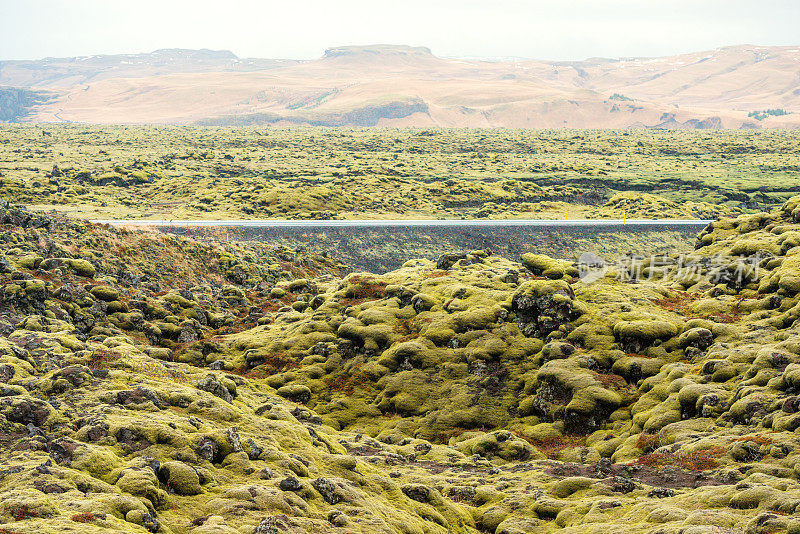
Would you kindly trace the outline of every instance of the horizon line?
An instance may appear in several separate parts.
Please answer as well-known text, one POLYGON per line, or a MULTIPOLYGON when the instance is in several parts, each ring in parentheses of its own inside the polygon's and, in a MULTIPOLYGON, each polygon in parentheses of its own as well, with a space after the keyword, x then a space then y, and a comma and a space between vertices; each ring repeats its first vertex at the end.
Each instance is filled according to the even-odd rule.
POLYGON ((135 52, 101 53, 67 56, 52 55, 30 59, 0 58, 0 62, 35 62, 64 59, 85 59, 101 57, 117 57, 151 55, 160 52, 175 51, 198 52, 223 52, 230 53, 236 60, 266 60, 307 62, 325 59, 327 52, 331 50, 349 48, 392 47, 414 49, 425 48, 432 56, 443 59, 453 59, 496 62, 515 61, 539 61, 547 63, 577 63, 594 60, 604 60, 617 61, 661 58, 728 49, 753 47, 771 49, 800 47, 800 43, 789 45, 766 45, 750 43, 743 43, 723 45, 712 48, 697 49, 689 52, 678 52, 673 54, 659 55, 631 55, 609 56, 596 55, 583 57, 582 59, 548 59, 540 57, 510 55, 437 55, 429 46, 389 43, 334 45, 325 48, 320 56, 309 58, 275 57, 261 56, 240 56, 230 49, 224 48, 194 48, 172 47, 157 48, 149 51, 135 52))

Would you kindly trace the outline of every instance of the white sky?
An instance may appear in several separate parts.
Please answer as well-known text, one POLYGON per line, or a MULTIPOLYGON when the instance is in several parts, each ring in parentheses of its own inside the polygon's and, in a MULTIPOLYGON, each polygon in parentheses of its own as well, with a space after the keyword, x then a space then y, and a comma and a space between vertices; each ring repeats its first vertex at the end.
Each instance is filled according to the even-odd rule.
POLYGON ((190 0, 0 0, 0 59, 24 59, 99 54, 148 52, 163 47, 227 49, 242 57, 316 59, 330 46, 384 43, 428 46, 439 56, 511 56, 558 60, 603 57, 668 55, 736 44, 800 45, 800 0, 370 0, 190 0))

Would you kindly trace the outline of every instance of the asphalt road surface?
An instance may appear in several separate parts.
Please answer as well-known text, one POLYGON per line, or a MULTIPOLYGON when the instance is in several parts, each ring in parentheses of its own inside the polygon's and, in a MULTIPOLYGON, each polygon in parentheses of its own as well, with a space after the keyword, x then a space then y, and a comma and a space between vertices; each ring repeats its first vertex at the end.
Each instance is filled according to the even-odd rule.
POLYGON ((414 227, 502 227, 529 226, 558 228, 579 226, 587 227, 640 226, 671 227, 702 227, 713 221, 707 220, 683 219, 565 219, 561 220, 527 219, 491 219, 469 220, 447 219, 445 220, 94 220, 95 223, 124 226, 193 227, 256 227, 279 228, 341 228, 414 227))
POLYGON ((611 257, 623 250, 646 255, 659 252, 693 249, 696 234, 709 223, 705 220, 563 220, 514 219, 510 220, 481 219, 477 220, 159 220, 106 220, 97 222, 130 227, 151 228, 164 232, 217 242, 221 240, 253 241, 329 255, 356 270, 383 272, 399 268, 408 260, 418 258, 436 259, 439 255, 448 252, 481 249, 517 261, 522 253, 535 252, 568 259, 585 251, 611 257))

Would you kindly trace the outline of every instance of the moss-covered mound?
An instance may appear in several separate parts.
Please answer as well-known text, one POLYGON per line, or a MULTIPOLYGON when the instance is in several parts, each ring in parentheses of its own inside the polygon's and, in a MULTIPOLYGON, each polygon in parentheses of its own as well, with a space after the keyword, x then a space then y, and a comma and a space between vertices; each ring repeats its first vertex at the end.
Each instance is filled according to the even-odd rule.
POLYGON ((735 215, 737 210, 718 206, 707 202, 689 201, 678 201, 639 191, 626 191, 614 194, 604 205, 598 207, 596 211, 597 216, 603 218, 621 218, 670 219, 692 218, 707 219, 735 215))

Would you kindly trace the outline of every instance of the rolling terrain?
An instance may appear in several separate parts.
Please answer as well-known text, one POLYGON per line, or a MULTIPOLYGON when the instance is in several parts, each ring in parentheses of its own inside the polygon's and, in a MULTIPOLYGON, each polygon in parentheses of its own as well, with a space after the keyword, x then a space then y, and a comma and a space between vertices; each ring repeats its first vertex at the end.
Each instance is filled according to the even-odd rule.
POLYGON ((618 130, 614 131, 469 129, 255 128, 149 126, 0 125, 0 194, 9 201, 90 219, 578 219, 709 219, 776 207, 800 191, 800 135, 791 130, 735 131, 618 130))
POLYGON ((34 101, 10 119, 37 122, 140 123, 226 125, 412 126, 417 127, 614 128, 647 127, 685 129, 795 127, 800 125, 800 47, 737 46, 661 58, 595 58, 577 62, 526 60, 504 62, 440 58, 424 47, 377 45, 330 48, 318 61, 241 60, 230 52, 170 50, 131 56, 103 56, 0 63, 0 85, 7 89, 47 91, 46 101, 34 101))
POLYGON ((800 268, 800 200, 797 196, 775 210, 715 221, 697 236, 694 252, 639 258, 625 255, 607 270, 529 252, 514 261, 479 250, 443 254, 436 262, 418 258, 387 274, 345 273, 330 258, 280 246, 238 243, 204 244, 184 237, 131 231, 55 217, 0 202, 0 487, 0 532, 12 533, 297 534, 305 533, 466 534, 798 534, 800 530, 800 396, 800 268))
POLYGON ((381 47, 330 49, 322 60, 240 70, 228 53, 165 52, 181 61, 86 58, 87 70, 66 78, 60 60, 25 80, 24 65, 0 73, 18 84, 0 92, 7 121, 162 122, 154 125, 9 124, 0 131, 0 533, 299 534, 313 532, 388 534, 800 534, 800 133, 778 129, 706 132, 704 128, 792 125, 794 104, 793 49, 733 48, 675 59, 496 63, 437 58, 425 48, 381 47), (615 235, 603 231, 531 234, 508 229, 484 237, 457 221, 528 218, 714 219, 692 239, 680 231, 615 235), (86 219, 301 219, 307 227, 262 235, 219 228, 179 235, 90 223, 86 219), (347 235, 312 227, 308 219, 416 219, 450 219, 437 232, 347 235), (607 121, 662 129, 579 130, 575 129, 361 128, 371 126, 514 121, 607 121))
POLYGON ((506 226, 482 230, 469 224, 430 230, 409 227, 352 231, 345 228, 250 230, 244 227, 195 229, 191 236, 209 241, 256 240, 330 254, 352 268, 384 273, 415 257, 433 258, 450 250, 490 249, 497 255, 512 259, 529 250, 569 259, 587 251, 609 258, 635 249, 640 254, 684 251, 691 247, 691 232, 656 227, 640 231, 587 231, 581 228, 516 230, 502 221, 510 219, 592 220, 713 219, 778 206, 797 193, 800 164, 797 132, 780 130, 718 132, 647 130, 626 131, 414 129, 377 130, 373 129, 85 126, 81 125, 14 125, 0 128, 0 192, 7 200, 80 218, 118 220, 167 221, 181 233, 188 232, 174 220, 242 220, 256 224, 287 219, 310 225, 325 218, 343 226, 356 219, 400 223, 423 219, 443 220, 455 224, 475 219, 506 226))

